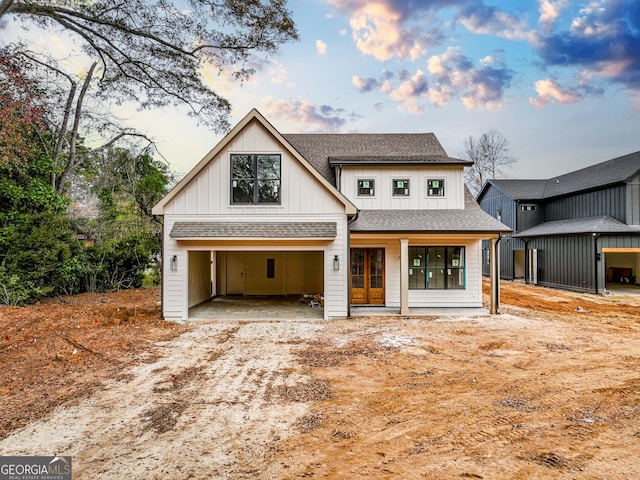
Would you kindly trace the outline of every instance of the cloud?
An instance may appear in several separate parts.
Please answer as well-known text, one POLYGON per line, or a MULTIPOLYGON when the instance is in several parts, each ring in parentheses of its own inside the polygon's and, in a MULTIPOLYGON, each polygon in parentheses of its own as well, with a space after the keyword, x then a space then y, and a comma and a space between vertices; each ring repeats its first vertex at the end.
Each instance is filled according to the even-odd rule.
POLYGON ((298 99, 276 100, 271 97, 267 97, 262 102, 262 109, 267 112, 269 117, 282 122, 292 125, 297 131, 304 132, 311 132, 328 133, 337 132, 355 115, 347 113, 343 108, 337 108, 327 105, 316 105, 306 100, 298 99))
POLYGON ((326 55, 327 51, 327 44, 321 40, 316 40, 316 49, 318 54, 321 55, 326 55))
POLYGON ((377 91, 387 95, 397 103, 399 107, 413 113, 421 113, 426 104, 443 106, 457 99, 469 109, 485 108, 495 110, 501 107, 503 98, 513 76, 513 72, 505 66, 500 55, 484 57, 476 67, 472 61, 462 54, 459 48, 450 47, 441 55, 434 55, 428 59, 426 72, 418 68, 414 74, 404 69, 397 72, 383 71, 378 78, 365 78, 355 75, 352 80, 355 87, 362 93, 377 91))
POLYGON ((537 107, 543 107, 550 103, 567 104, 572 104, 577 102, 583 98, 582 94, 577 89, 568 87, 561 87, 553 78, 535 81, 535 89, 538 95, 538 98, 530 97, 529 99, 529 103, 537 107))
POLYGON ((441 44, 444 36, 439 27, 427 28, 429 21, 429 11, 438 6, 454 5, 461 0, 438 0, 431 2, 410 2, 395 0, 329 0, 335 8, 350 15, 350 25, 356 46, 362 53, 372 56, 380 61, 388 61, 394 58, 414 61, 426 55, 428 47, 441 44))
POLYGON ((461 10, 457 18, 464 27, 471 32, 476 34, 495 35, 499 37, 511 40, 522 40, 533 43, 537 38, 537 33, 529 28, 528 24, 525 18, 519 18, 515 15, 499 9, 495 7, 487 6, 482 3, 472 3, 461 10))
POLYGON ((539 0, 539 10, 540 14, 538 22, 542 30, 548 33, 552 31, 556 21, 561 16, 561 11, 569 6, 569 0, 539 0))
POLYGON ((546 66, 562 68, 577 67, 595 77, 611 82, 618 83, 631 92, 640 88, 640 17, 640 3, 636 0, 593 0, 578 11, 568 27, 561 31, 553 32, 541 37, 535 46, 538 54, 546 66))

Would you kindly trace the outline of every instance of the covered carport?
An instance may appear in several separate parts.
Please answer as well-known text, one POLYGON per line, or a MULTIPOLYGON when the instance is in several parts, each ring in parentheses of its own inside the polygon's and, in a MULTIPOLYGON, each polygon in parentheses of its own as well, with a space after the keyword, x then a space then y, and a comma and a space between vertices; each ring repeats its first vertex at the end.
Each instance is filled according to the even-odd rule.
POLYGON ((332 222, 312 223, 272 223, 178 222, 173 225, 170 235, 187 254, 187 300, 189 320, 198 319, 252 319, 293 317, 312 318, 323 318, 325 279, 325 251, 335 238, 336 224, 332 222))

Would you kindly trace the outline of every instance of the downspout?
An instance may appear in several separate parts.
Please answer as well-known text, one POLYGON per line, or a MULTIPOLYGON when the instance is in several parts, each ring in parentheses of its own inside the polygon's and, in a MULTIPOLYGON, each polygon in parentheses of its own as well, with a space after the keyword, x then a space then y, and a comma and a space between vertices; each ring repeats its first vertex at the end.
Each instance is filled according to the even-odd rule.
POLYGON ((529 241, 526 239, 524 239, 524 246, 525 260, 524 258, 525 264, 525 284, 529 284, 529 280, 531 277, 530 268, 531 268, 528 251, 528 247, 529 241))
POLYGON ((600 238, 600 234, 593 233, 594 257, 594 288, 595 294, 598 294, 598 260, 599 262, 598 255, 597 243, 599 236, 600 238))
POLYGON ((359 208, 355 214, 352 218, 348 220, 347 231, 347 251, 348 255, 344 262, 348 271, 347 294, 348 294, 347 299, 348 300, 347 307, 347 318, 351 320, 351 289, 350 278, 351 264, 350 266, 351 258, 350 254, 351 236, 351 224, 356 221, 359 215, 359 208))
POLYGON ((500 266, 498 250, 499 250, 499 244, 502 238, 502 234, 499 233, 492 252, 492 256, 494 260, 491 266, 492 271, 491 280, 491 300, 492 305, 491 314, 500 314, 499 303, 500 266))

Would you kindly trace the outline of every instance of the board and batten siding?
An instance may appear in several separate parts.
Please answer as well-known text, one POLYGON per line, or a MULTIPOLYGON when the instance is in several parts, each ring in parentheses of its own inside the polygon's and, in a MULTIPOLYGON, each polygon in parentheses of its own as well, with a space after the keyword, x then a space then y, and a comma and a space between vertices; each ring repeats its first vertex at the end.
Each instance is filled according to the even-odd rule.
POLYGON ((622 222, 626 221, 626 206, 627 199, 624 185, 618 185, 589 192, 577 193, 564 197, 551 199, 547 201, 545 208, 545 221, 552 221, 570 219, 594 217, 608 215, 622 222))
POLYGON ((344 206, 295 159, 259 124, 253 123, 242 131, 214 158, 176 196, 165 208, 165 214, 186 214, 193 215, 222 214, 236 215, 241 214, 293 214, 344 213, 344 206), (231 178, 230 157, 231 153, 250 154, 260 153, 271 154, 281 154, 281 205, 231 205, 231 178))
POLYGON ((631 179, 626 185, 626 223, 630 225, 640 225, 640 174, 631 179))
POLYGON ((354 167, 343 167, 340 179, 340 191, 360 209, 391 210, 406 209, 410 210, 425 209, 464 209, 464 176, 462 167, 381 167, 358 168, 354 167), (427 197, 427 179, 442 179, 445 183, 445 197, 427 197), (357 179, 375 179, 375 195, 371 197, 359 197, 357 193, 357 179), (393 197, 392 184, 393 179, 410 179, 410 197, 393 197))

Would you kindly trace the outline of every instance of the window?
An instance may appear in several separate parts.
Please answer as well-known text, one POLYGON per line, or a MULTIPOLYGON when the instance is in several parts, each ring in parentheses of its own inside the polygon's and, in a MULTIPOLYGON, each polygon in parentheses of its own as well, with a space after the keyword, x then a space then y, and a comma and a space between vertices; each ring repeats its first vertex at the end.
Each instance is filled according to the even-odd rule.
POLYGON ((529 204, 525 205, 521 205, 521 211, 524 212, 532 212, 536 211, 536 205, 532 205, 529 204))
POLYGON ((465 289, 465 247, 409 247, 409 289, 465 289))
POLYGON ((444 179, 427 179, 427 196, 432 197, 443 197, 445 194, 444 183, 444 179))
POLYGON ((358 179, 357 184, 358 196, 375 196, 375 179, 358 179))
POLYGON ((502 221, 502 209, 497 209, 496 214, 496 218, 498 221, 502 221))
POLYGON ((409 187, 409 179, 392 179, 392 188, 393 196, 409 196, 410 192, 409 187))
POLYGON ((280 204, 280 198, 281 180, 280 176, 281 168, 281 158, 279 154, 231 154, 231 204, 280 204))
POLYGON ((270 279, 274 279, 275 277, 275 259, 271 258, 267 258, 267 278, 270 279))

